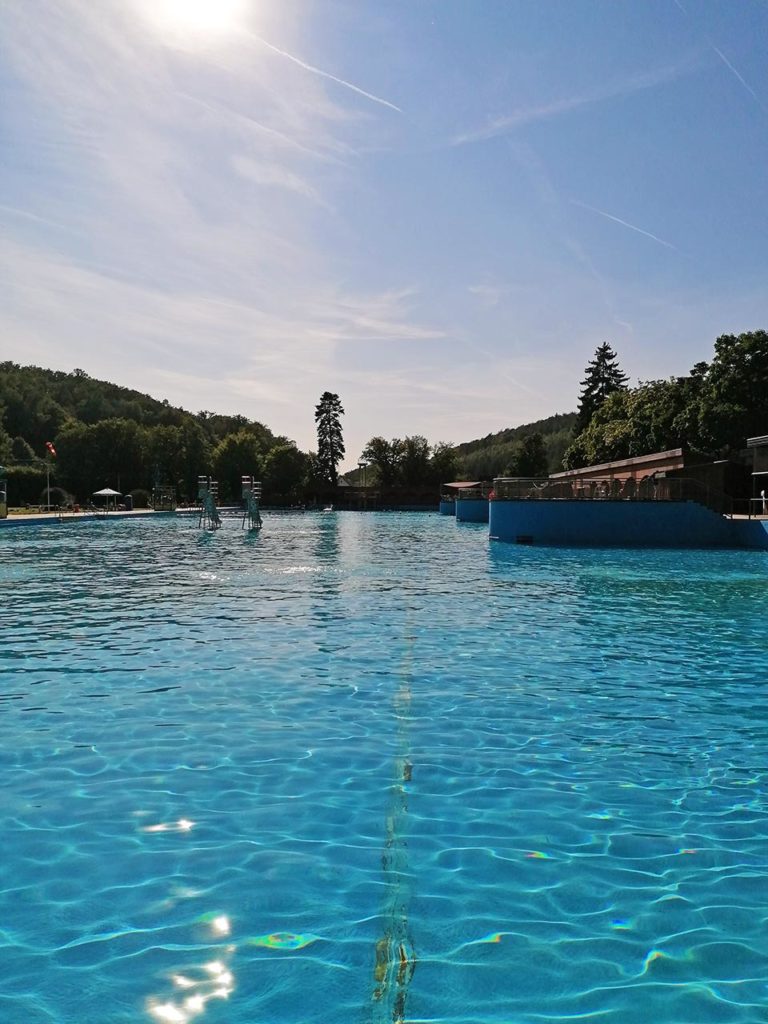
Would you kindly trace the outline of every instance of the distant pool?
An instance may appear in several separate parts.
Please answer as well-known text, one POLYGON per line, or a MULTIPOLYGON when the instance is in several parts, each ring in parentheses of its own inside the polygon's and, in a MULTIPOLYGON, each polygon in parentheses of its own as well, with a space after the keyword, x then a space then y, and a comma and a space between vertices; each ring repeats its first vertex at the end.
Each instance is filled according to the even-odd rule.
POLYGON ((0 788, 0 1020, 13 1024, 132 1024, 156 1021, 226 1024, 426 1021, 450 1024, 537 1024, 575 1020, 615 1024, 695 1024, 768 1020, 768 933, 765 904, 768 869, 768 556, 755 552, 582 551, 489 545, 486 528, 431 514, 268 515, 262 536, 247 537, 232 520, 216 535, 201 535, 191 520, 50 525, 1 535, 0 788))

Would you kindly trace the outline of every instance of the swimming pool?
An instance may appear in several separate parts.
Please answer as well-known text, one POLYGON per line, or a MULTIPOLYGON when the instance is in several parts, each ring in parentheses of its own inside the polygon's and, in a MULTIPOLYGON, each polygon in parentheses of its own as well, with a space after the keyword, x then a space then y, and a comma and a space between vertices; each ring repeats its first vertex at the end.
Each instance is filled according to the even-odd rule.
POLYGON ((489 545, 486 527, 429 514, 269 515, 262 535, 245 536, 233 520, 215 535, 200 534, 189 520, 55 525, 8 531, 0 539, 0 585, 3 591, 0 709, 2 852, 0 860, 0 1019, 11 1024, 81 1024, 407 1021, 504 1024, 571 1020, 649 1024, 768 1021, 768 930, 766 926, 768 711, 768 557, 758 552, 581 551, 489 545))

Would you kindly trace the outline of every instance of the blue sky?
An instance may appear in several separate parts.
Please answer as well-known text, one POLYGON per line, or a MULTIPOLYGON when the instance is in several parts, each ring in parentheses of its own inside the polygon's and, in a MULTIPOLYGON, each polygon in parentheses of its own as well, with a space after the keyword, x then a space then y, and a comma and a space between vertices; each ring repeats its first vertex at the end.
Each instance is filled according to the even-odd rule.
POLYGON ((0 357, 67 370, 77 368, 191 408, 243 413, 314 448, 313 406, 324 389, 341 394, 349 467, 370 436, 414 434, 454 443, 574 407, 584 367, 598 343, 609 340, 633 381, 683 373, 710 354, 718 333, 764 328, 768 319, 768 97, 766 0, 387 0, 1 0, 0 113, 4 157, 0 167, 0 357))

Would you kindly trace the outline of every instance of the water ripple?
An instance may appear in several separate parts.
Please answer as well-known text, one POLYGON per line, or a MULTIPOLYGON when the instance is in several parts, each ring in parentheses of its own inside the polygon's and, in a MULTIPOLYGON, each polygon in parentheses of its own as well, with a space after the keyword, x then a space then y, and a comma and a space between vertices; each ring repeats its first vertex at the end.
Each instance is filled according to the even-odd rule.
POLYGON ((14 1024, 299 1021, 428 1021, 443 1024, 527 1024, 576 1020, 630 1024, 751 1024, 768 1019, 768 913, 763 895, 768 858, 768 664, 765 657, 768 561, 758 553, 548 551, 487 544, 487 530, 440 516, 271 514, 256 544, 230 526, 203 538, 188 520, 53 525, 0 532, 0 581, 6 594, 0 655, 0 748, 3 854, 0 863, 1 1018, 14 1024))

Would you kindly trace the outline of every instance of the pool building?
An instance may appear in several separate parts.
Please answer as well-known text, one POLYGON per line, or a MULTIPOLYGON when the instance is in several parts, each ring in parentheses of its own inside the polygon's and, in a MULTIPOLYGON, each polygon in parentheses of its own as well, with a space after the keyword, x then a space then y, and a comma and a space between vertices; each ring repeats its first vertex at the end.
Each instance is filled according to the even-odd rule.
POLYGON ((489 519, 489 496, 491 489, 490 483, 481 481, 457 481, 443 485, 445 492, 441 495, 440 508, 440 513, 444 515, 455 515, 458 522, 472 522, 487 523, 489 519))
MULTIPOLYGON (((490 538, 520 544, 693 548, 743 548, 768 549, 768 519, 761 519, 765 507, 761 499, 740 497, 750 485, 748 468, 739 462, 690 463, 682 449, 672 450, 553 474, 545 478, 497 478, 488 500, 490 538)), ((768 461, 768 437, 749 439, 757 467, 768 461)), ((751 474, 753 481, 759 473, 768 475, 764 467, 751 474)))

